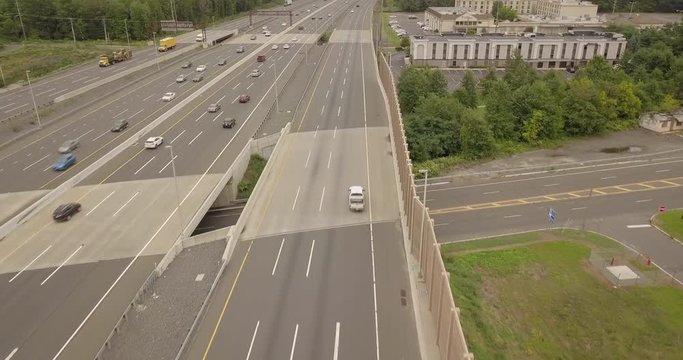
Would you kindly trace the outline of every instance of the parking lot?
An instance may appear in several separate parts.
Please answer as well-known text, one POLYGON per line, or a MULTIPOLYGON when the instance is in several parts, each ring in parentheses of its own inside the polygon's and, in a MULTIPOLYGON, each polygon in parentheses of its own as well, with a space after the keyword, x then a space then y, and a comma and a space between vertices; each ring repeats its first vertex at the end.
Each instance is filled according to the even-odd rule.
POLYGON ((388 13, 390 23, 394 21, 401 27, 399 28, 406 31, 407 35, 432 34, 432 32, 426 32, 420 28, 417 24, 417 22, 424 22, 424 12, 419 12, 417 13, 388 13), (408 16, 416 16, 418 19, 409 19, 408 16))

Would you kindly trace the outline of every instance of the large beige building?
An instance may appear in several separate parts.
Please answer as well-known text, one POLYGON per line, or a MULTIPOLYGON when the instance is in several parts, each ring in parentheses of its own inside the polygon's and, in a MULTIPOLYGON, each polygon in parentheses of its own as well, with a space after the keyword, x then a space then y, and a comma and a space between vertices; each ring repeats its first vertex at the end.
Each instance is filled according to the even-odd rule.
POLYGON ((430 7, 424 11, 424 22, 433 30, 441 33, 456 32, 467 32, 469 31, 479 33, 484 29, 495 28, 495 24, 493 16, 487 13, 481 13, 469 11, 467 9, 450 7, 430 7))
POLYGON ((411 53, 412 64, 421 65, 427 65, 446 68, 470 68, 503 67, 508 59, 512 58, 515 52, 519 52, 524 60, 539 69, 562 69, 570 67, 579 67, 598 56, 602 56, 611 64, 616 64, 623 54, 626 48, 626 40, 623 35, 616 33, 603 33, 592 31, 576 31, 560 35, 548 35, 542 36, 531 34, 524 36, 507 36, 500 34, 492 34, 449 36, 430 35, 426 36, 411 36, 411 53))
MULTIPOLYGON (((518 14, 523 15, 531 14, 555 17, 572 18, 587 16, 594 17, 597 15, 597 6, 588 1, 576 0, 501 0, 505 6, 515 10, 518 14)), ((454 0, 454 6, 464 8, 482 13, 491 13, 494 3, 498 0, 454 0)))

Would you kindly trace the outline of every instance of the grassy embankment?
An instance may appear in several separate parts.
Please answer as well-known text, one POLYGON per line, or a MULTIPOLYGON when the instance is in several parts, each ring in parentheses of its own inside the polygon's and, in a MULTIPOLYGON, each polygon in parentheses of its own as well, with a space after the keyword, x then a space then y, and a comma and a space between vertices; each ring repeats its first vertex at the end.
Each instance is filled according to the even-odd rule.
POLYGON ((447 269, 451 274, 451 286, 456 304, 461 308, 461 321, 470 351, 479 359, 679 359, 683 341, 683 290, 670 285, 671 281, 654 267, 645 265, 644 261, 610 239, 591 233, 568 230, 539 232, 446 245, 441 249, 447 269), (616 288, 601 275, 599 269, 587 260, 597 254, 608 264, 613 255, 619 264, 628 264, 643 277, 643 285, 616 288))

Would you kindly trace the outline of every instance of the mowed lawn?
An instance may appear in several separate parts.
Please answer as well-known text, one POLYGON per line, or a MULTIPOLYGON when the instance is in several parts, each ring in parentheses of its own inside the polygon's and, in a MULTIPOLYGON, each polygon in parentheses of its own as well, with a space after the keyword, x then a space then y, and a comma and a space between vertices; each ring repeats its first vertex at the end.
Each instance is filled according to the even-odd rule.
MULTIPOLYGON (((657 281, 665 284, 614 288, 588 261, 591 251, 629 256, 625 249, 608 239, 594 234, 575 231, 546 231, 464 243, 446 245, 441 249, 447 269, 451 274, 451 286, 456 304, 461 310, 461 320, 469 349, 479 359, 683 359, 683 290, 670 285, 670 281, 657 281)), ((645 271, 644 276, 662 280, 666 276, 655 274, 656 268, 639 265, 637 260, 632 260, 634 267, 645 271)))
POLYGON ((670 210, 656 215, 654 219, 654 223, 667 233, 672 236, 679 241, 683 243, 683 210, 680 209, 676 210, 670 210))

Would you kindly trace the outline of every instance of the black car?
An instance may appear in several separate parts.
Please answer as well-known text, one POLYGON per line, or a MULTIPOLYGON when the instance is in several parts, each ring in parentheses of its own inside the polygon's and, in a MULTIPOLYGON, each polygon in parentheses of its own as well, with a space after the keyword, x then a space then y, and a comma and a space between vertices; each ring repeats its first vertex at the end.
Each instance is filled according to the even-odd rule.
POLYGON ((54 210, 53 215, 53 219, 58 222, 67 221, 75 214, 80 211, 81 205, 80 203, 67 203, 59 206, 54 210))
POLYGON ((119 132, 127 128, 128 125, 128 121, 124 119, 120 119, 115 121, 111 130, 113 132, 119 132))
POLYGON ((228 118, 224 120, 222 126, 224 128, 232 128, 234 127, 236 123, 236 119, 232 118, 228 118))

